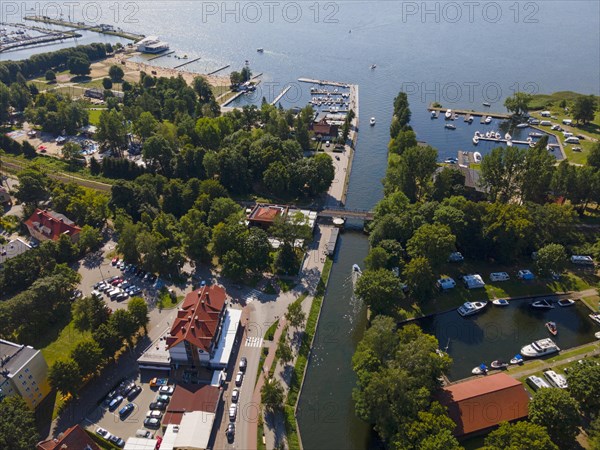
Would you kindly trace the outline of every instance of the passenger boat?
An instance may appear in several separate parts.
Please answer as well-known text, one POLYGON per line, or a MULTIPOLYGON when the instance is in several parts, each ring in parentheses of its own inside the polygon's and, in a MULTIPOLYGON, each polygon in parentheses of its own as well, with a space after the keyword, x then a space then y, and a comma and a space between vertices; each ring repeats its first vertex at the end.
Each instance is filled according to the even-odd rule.
POLYGON ((492 117, 491 116, 487 116, 485 120, 485 124, 490 124, 492 120, 492 117))
POLYGON ((531 304, 532 307, 538 309, 552 309, 555 307, 546 299, 541 299, 543 300, 536 301, 531 304))
POLYGON ((464 317, 476 314, 482 311, 487 305, 487 300, 482 302, 467 302, 460 306, 457 310, 460 315, 464 317))
POLYGON ((488 367, 484 364, 483 363, 473 369, 472 370, 472 374, 475 375, 483 375, 487 374, 488 370, 488 367))
POLYGON ((371 117, 370 122, 370 126, 374 126, 376 122, 376 121, 374 117, 371 117))
POLYGON ((517 354, 510 360, 510 364, 516 365, 517 364, 522 364, 524 360, 522 356, 523 355, 517 354))
POLYGON ((453 110, 449 109, 445 112, 445 118, 446 120, 450 120, 452 116, 452 111, 453 110))
POLYGON ((377 65, 376 64, 372 64, 370 67, 371 71, 372 70, 376 69, 377 65))
POLYGON ((496 299, 492 301, 492 304, 496 306, 509 306, 509 301, 506 299, 496 299))
POLYGON ((589 316, 591 319, 599 324, 600 324, 600 313, 591 313, 593 314, 589 314, 589 316))
POLYGON ((549 338, 545 338, 534 342, 531 344, 527 345, 522 348, 520 353, 525 357, 534 358, 543 356, 555 353, 561 349, 555 344, 553 340, 549 338))
POLYGON ((568 383, 565 377, 559 374, 552 370, 548 370, 543 372, 544 376, 548 381, 551 385, 561 389, 564 389, 568 388, 568 383))
POLYGON ((516 125, 516 128, 525 128, 529 127, 529 124, 525 123, 521 123, 516 125))
POLYGON ((445 128, 448 129, 455 130, 456 128, 456 126, 452 124, 445 124, 445 128))
POLYGON ((558 330, 555 322, 546 322, 545 325, 549 332, 554 336, 555 336, 558 334, 558 330))
POLYGON ((564 307, 573 306, 575 303, 575 301, 571 299, 559 299, 557 303, 559 306, 564 307))
POLYGON ((501 360, 494 360, 490 365, 492 369, 500 370, 505 369, 507 368, 509 364, 501 360))

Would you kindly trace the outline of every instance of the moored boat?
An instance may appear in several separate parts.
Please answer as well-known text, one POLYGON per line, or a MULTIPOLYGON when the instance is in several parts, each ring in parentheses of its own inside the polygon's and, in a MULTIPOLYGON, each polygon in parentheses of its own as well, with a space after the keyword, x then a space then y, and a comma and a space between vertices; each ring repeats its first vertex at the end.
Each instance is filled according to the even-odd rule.
POLYGON ((504 137, 505 139, 505 140, 509 141, 512 140, 512 136, 507 132, 504 137))
POLYGON ((530 135, 528 136, 535 137, 543 137, 544 135, 543 133, 537 132, 532 132, 528 134, 530 135))
POLYGON ((474 136, 472 140, 472 141, 474 145, 478 145, 479 141, 479 136, 474 136))
POLYGON ((438 112, 434 110, 435 111, 431 111, 431 118, 433 119, 437 119, 438 117, 438 112))
POLYGON ((557 303, 559 306, 564 307, 572 306, 575 304, 575 300, 571 299, 559 299, 557 303))
POLYGON ((506 299, 496 299, 492 301, 492 304, 496 306, 509 306, 509 301, 506 299))
POLYGON ((522 356, 523 355, 517 354, 510 360, 510 364, 516 365, 517 364, 522 364, 524 360, 522 356))
POLYGON ((476 314, 482 311, 487 305, 487 300, 482 302, 467 302, 460 306, 457 310, 460 315, 464 317, 476 314))
POLYGON ((371 117, 370 121, 370 125, 373 126, 375 125, 376 121, 374 117, 371 117))
POLYGON ((534 358, 543 356, 555 353, 561 349, 555 344, 553 340, 549 338, 544 338, 546 339, 541 339, 523 347, 520 352, 524 357, 534 358))
POLYGON ((487 107, 491 107, 491 104, 488 102, 483 102, 483 106, 487 107))
POLYGON ((452 111, 453 110, 449 109, 445 112, 445 118, 446 120, 450 120, 452 116, 452 111))
POLYGON ((595 335, 596 338, 599 339, 600 339, 600 332, 596 332, 595 335))
POLYGON ((555 336, 557 335, 558 331, 557 327, 555 322, 550 321, 545 323, 545 326, 552 335, 555 336))
POLYGON ((505 369, 507 368, 509 364, 501 360, 495 360, 491 362, 490 367, 493 369, 500 370, 505 369))
POLYGON ((475 375, 483 375, 487 374, 488 370, 488 367, 484 364, 482 362, 482 364, 472 369, 472 374, 475 375))
POLYGON ((525 128, 529 127, 529 124, 525 123, 521 123, 516 125, 516 128, 525 128))
POLYGON ((473 156, 475 164, 476 163, 481 163, 482 159, 482 157, 481 153, 478 152, 474 152, 473 156))
POLYGON ((600 313, 591 313, 593 314, 589 314, 589 316, 591 319, 599 324, 600 324, 600 313))
POLYGON ((530 306, 537 309, 553 309, 554 307, 547 299, 543 299, 533 302, 530 306))
POLYGON ((445 128, 447 129, 454 130, 456 129, 456 126, 452 124, 445 124, 445 128))
POLYGON ((487 116, 485 119, 485 124, 490 124, 492 120, 492 117, 491 116, 487 116))

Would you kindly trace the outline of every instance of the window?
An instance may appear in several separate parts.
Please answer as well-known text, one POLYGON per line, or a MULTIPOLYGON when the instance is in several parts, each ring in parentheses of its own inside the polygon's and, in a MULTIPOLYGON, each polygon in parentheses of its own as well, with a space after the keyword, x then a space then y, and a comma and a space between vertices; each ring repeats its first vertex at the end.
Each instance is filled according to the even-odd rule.
POLYGON ((29 368, 26 368, 25 371, 25 373, 29 373, 30 372, 29 368))
POLYGON ((23 377, 22 373, 20 376, 19 374, 19 379, 22 379, 23 377))

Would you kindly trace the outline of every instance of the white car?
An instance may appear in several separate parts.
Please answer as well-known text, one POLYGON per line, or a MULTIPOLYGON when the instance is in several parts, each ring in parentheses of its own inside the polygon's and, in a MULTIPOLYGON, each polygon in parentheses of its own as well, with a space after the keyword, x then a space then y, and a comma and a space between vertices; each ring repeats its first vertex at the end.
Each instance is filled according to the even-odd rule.
POLYGON ((113 435, 106 430, 107 429, 101 428, 97 428, 96 433, 97 434, 103 438, 107 440, 109 440, 111 436, 113 435))
POLYGON ((163 414, 161 411, 157 410, 152 410, 147 412, 146 417, 151 418, 161 419, 163 415, 163 414))
POLYGON ((575 255, 571 256, 571 262, 575 264, 588 265, 593 265, 594 263, 593 259, 591 256, 579 255, 575 255))
POLYGON ((437 286, 442 290, 446 290, 454 288, 456 284, 455 280, 449 277, 443 277, 438 280, 437 281, 437 286))
POLYGON ((239 388, 238 390, 237 388, 232 391, 231 398, 232 403, 237 403, 239 399, 239 388))
POLYGON ((509 274, 505 272, 495 272, 490 274, 490 280, 493 282, 504 281, 508 281, 510 278, 509 274))
POLYGON ((174 390, 173 386, 161 386, 158 391, 160 395, 172 395, 174 391, 174 390))
POLYGON ((243 379, 243 372, 239 371, 236 376, 235 381, 235 385, 239 387, 242 385, 243 379))
POLYGON ((229 415, 230 421, 235 421, 237 414, 237 404, 232 404, 229 409, 229 415))

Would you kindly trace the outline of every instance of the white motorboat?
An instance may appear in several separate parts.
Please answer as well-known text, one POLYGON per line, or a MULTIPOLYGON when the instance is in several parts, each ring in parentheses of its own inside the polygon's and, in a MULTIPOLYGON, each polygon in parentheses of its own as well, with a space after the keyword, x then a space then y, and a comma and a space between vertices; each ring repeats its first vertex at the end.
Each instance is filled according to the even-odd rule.
POLYGON ((499 132, 495 132, 494 137, 496 137, 494 138, 498 140, 502 137, 501 136, 499 132))
POLYGON ((533 302, 530 306, 537 309, 553 309, 554 307, 547 299, 543 299, 533 302))
POLYGON ((485 133, 485 137, 487 138, 491 138, 492 135, 493 134, 489 131, 485 133))
POLYGON ((482 302, 467 302, 460 306, 457 310, 460 315, 464 317, 476 314, 482 311, 487 305, 487 300, 482 302))
POLYGON ((504 137, 505 139, 505 140, 509 141, 512 140, 512 136, 507 132, 504 137))
POLYGON ((374 117, 371 117, 370 122, 370 126, 374 126, 376 122, 376 121, 374 117))
POLYGON ((482 364, 472 369, 472 374, 475 375, 483 375, 487 374, 488 370, 487 366, 486 365, 482 363, 482 364))
POLYGON ((591 313, 593 314, 589 314, 589 316, 591 319, 599 324, 600 324, 600 313, 591 313))
POLYGON ((596 332, 595 335, 596 338, 599 339, 600 339, 600 332, 596 332))
POLYGON ((516 125, 516 128, 525 128, 529 127, 529 124, 525 123, 521 123, 516 125))
POLYGON ((492 117, 491 116, 487 116, 484 122, 486 123, 484 124, 490 124, 492 120, 492 117))
POLYGON ((516 365, 517 364, 521 364, 525 361, 524 360, 522 356, 523 355, 517 354, 510 360, 510 364, 516 365))
POLYGON ((438 117, 438 112, 434 110, 435 111, 431 111, 431 118, 433 119, 437 119, 438 117))
POLYGON ((479 141, 479 136, 474 136, 472 140, 474 145, 478 145, 479 141))
POLYGON ((559 374, 552 370, 548 370, 543 372, 544 376, 549 382, 552 385, 558 388, 562 389, 566 389, 568 386, 568 382, 564 376, 559 374))
POLYGON ((496 299, 492 301, 492 304, 496 306, 509 306, 509 301, 506 299, 496 299))
POLYGON ((557 304, 562 307, 567 307, 572 306, 575 304, 575 300, 569 299, 561 299, 559 300, 558 300, 557 304))
POLYGON ((535 148, 535 144, 532 142, 530 142, 529 145, 530 148, 535 148))
POLYGON ((487 107, 491 107, 491 104, 488 102, 483 102, 483 106, 487 107))
POLYGON ((477 152, 474 152, 473 157, 475 163, 481 163, 482 159, 482 157, 481 153, 477 152))
POLYGON ((534 358, 543 356, 555 353, 560 351, 560 348, 555 344, 553 340, 549 338, 545 338, 534 342, 530 344, 523 347, 520 352, 524 357, 534 358))
POLYGON ((509 364, 501 360, 495 360, 491 362, 490 367, 493 369, 497 370, 501 370, 506 369, 509 365, 509 364))
POLYGON ((481 137, 481 133, 478 131, 476 131, 474 135, 474 136, 479 137, 481 137))
POLYGON ((362 275, 362 271, 358 264, 353 264, 352 269, 352 280, 353 286, 356 286, 356 283, 358 280, 362 275))
POLYGON ((558 332, 557 326, 555 322, 550 321, 545 323, 545 326, 552 335, 555 336, 559 333, 558 332))
POLYGON ((370 67, 371 71, 372 70, 376 69, 377 65, 376 64, 372 64, 370 67))
POLYGON ((456 126, 452 124, 445 124, 445 128, 447 129, 454 130, 456 129, 456 126))
POLYGON ((527 137, 526 141, 530 143, 533 142, 533 138, 530 136, 528 137, 527 137))
POLYGON ((471 115, 469 115, 467 119, 468 124, 469 123, 472 123, 474 119, 475 118, 471 115))
POLYGON ((445 112, 445 118, 446 120, 450 120, 452 116, 452 111, 453 110, 449 109, 445 112))
POLYGON ((507 145, 508 147, 512 147, 513 145, 512 141, 508 140, 510 141, 507 141, 507 145))
POLYGON ((529 136, 534 137, 542 137, 545 135, 542 133, 536 132, 533 132, 529 133, 529 136))

